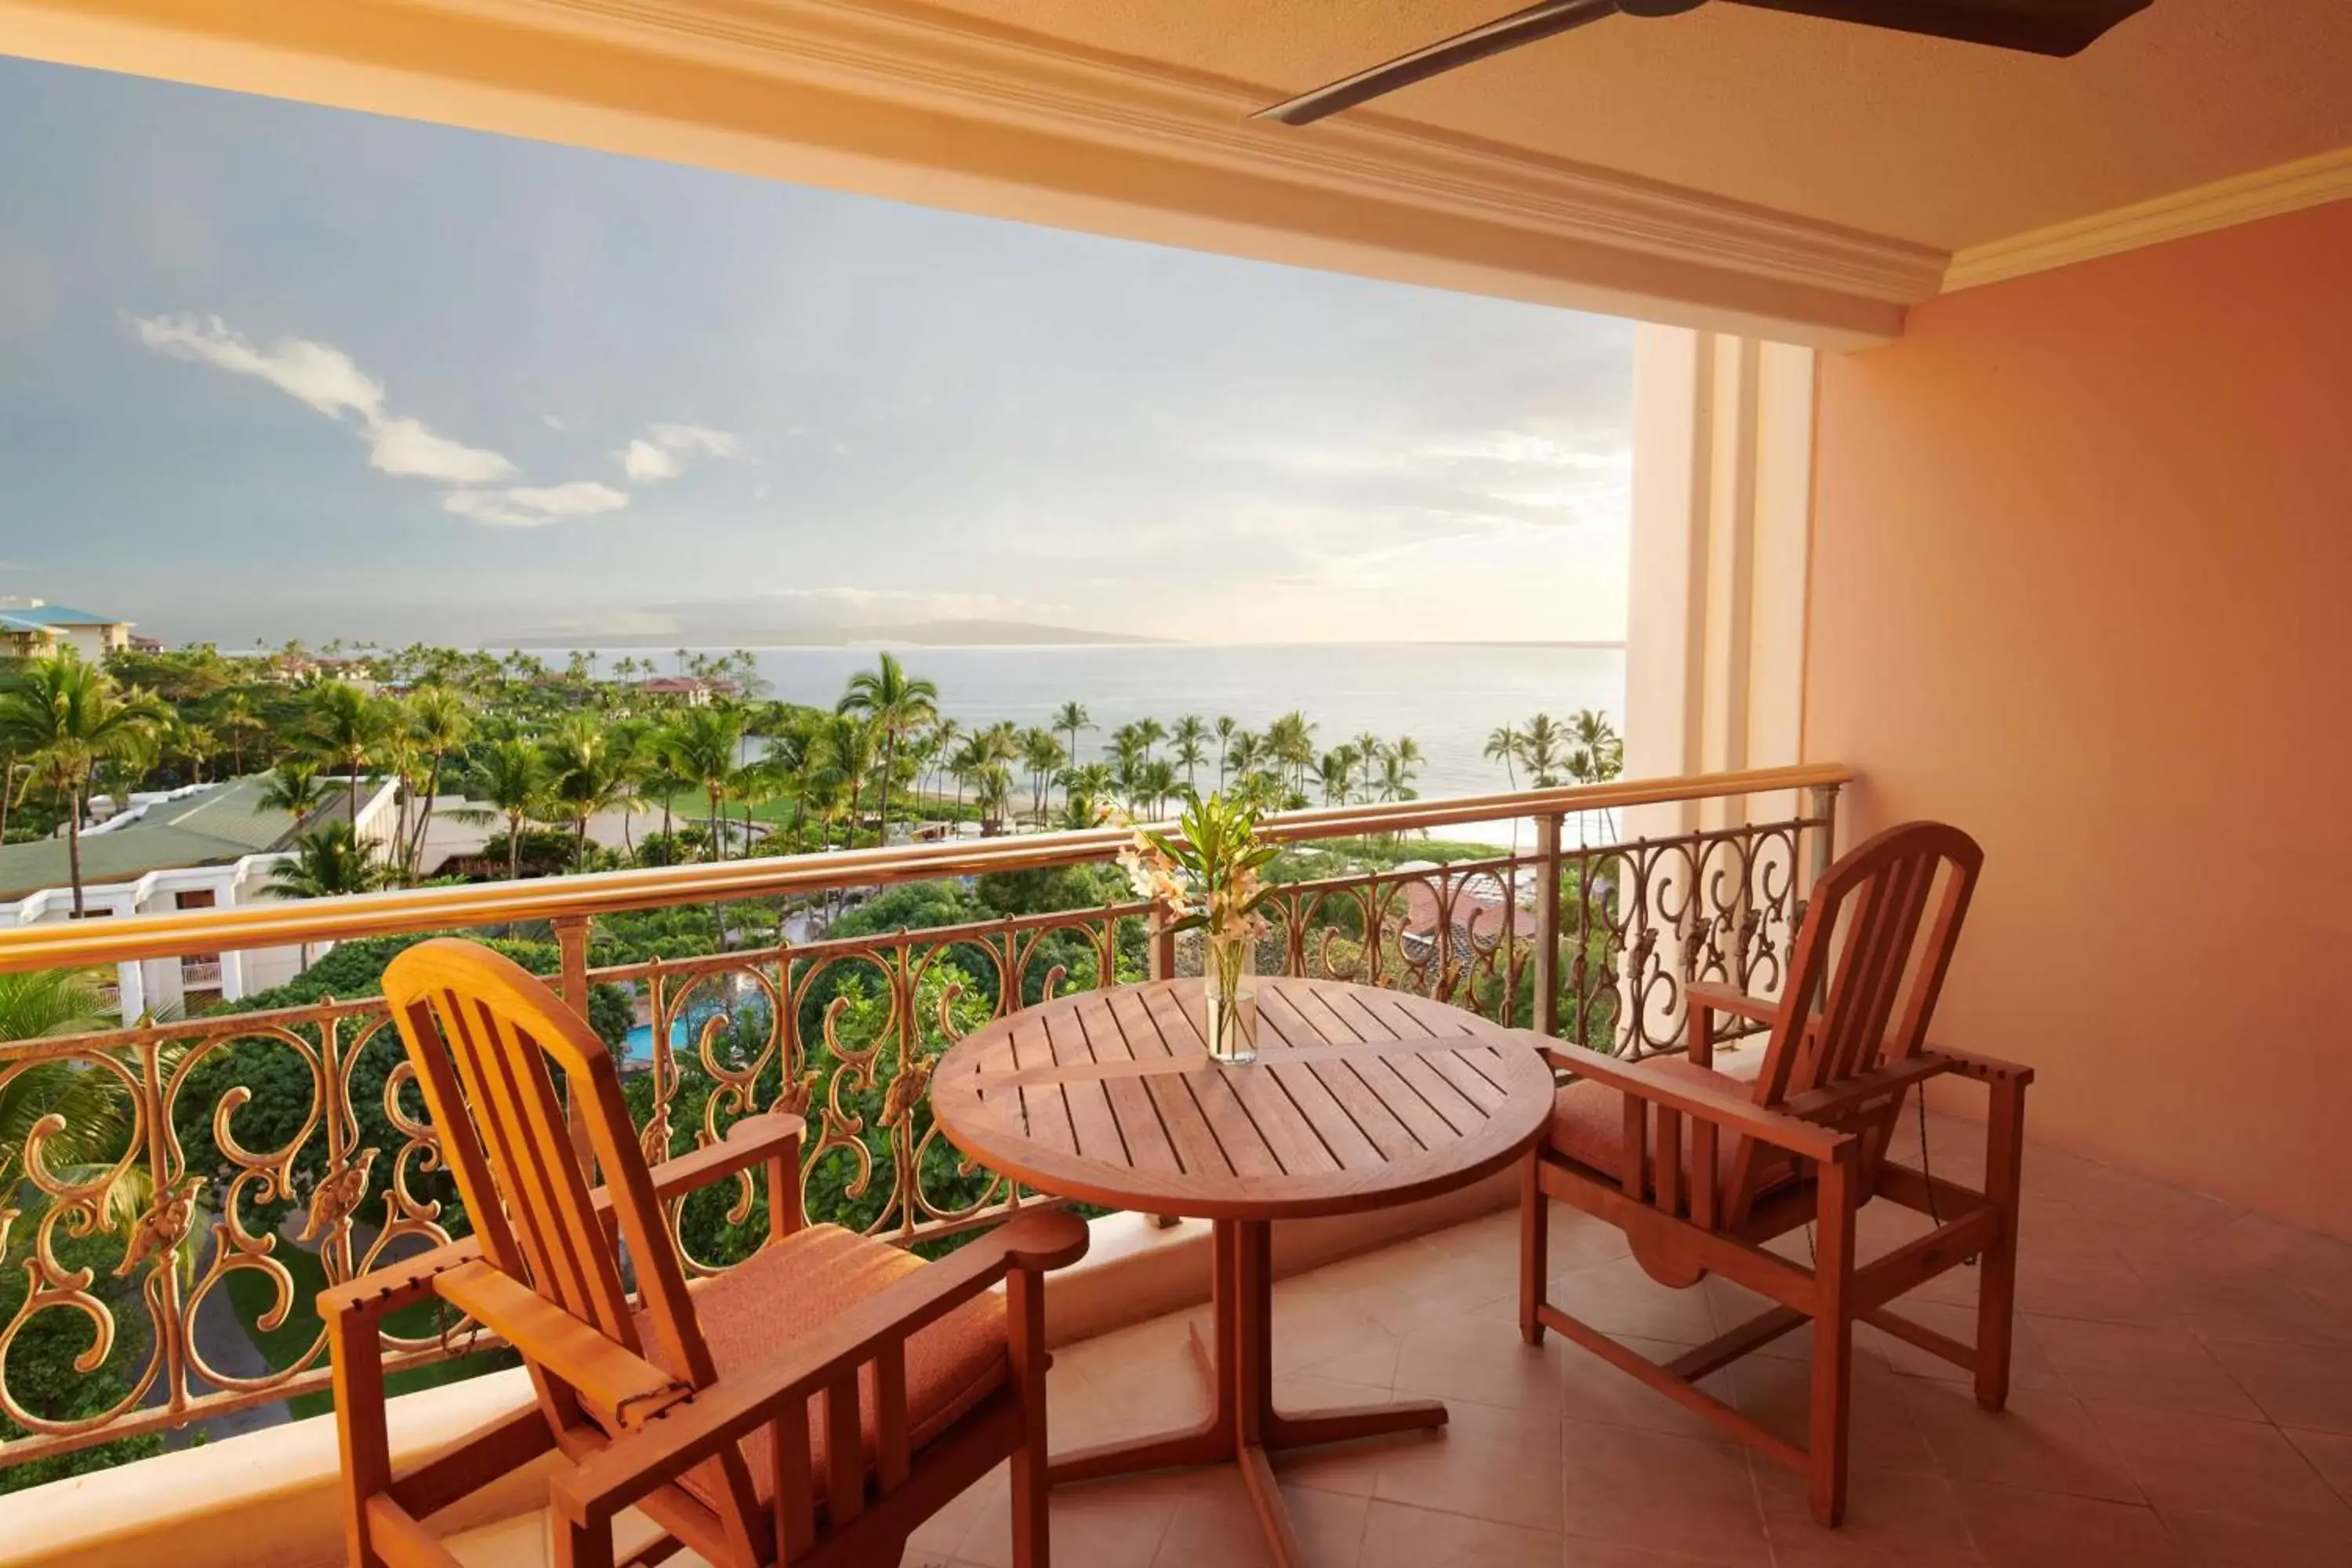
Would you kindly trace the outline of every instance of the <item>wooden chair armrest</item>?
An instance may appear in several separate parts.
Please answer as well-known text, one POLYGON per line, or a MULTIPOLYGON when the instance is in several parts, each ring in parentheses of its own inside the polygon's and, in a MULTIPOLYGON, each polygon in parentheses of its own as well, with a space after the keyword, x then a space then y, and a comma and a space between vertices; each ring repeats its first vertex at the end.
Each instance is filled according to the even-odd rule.
POLYGON ((315 1300, 320 1317, 347 1312, 375 1319, 434 1294, 436 1277, 481 1258, 478 1237, 467 1237, 379 1268, 320 1292, 315 1300))
POLYGON ((828 1385, 856 1378, 857 1369, 892 1340, 902 1340, 994 1285, 1015 1268, 1042 1274, 1082 1258, 1089 1239, 1085 1221, 1057 1211, 1024 1214, 944 1258, 906 1277, 823 1324, 782 1355, 751 1372, 721 1381, 659 1411, 646 1424, 551 1479, 552 1500, 561 1516, 581 1526, 603 1523, 653 1488, 668 1481, 828 1385))
POLYGON ((1782 1107, 1788 1113, 1808 1119, 1822 1119, 1894 1091, 1900 1091, 1928 1079, 1955 1069, 1950 1059, 1934 1053, 1923 1052, 1910 1058, 1882 1066, 1832 1088, 1818 1089, 1788 1098, 1782 1107))
POLYGON ((1976 1053, 1960 1053, 1933 1045, 1923 1047, 1922 1055, 1939 1058, 1948 1064, 1948 1070, 1958 1076, 1985 1082, 2010 1080, 2023 1085, 2032 1083, 2035 1070, 2030 1067, 1976 1053))
POLYGON ((719 1141, 657 1164, 650 1171, 656 1195, 665 1200, 690 1192, 757 1164, 789 1147, 795 1154, 806 1131, 804 1118, 788 1113, 778 1112, 741 1118, 728 1128, 719 1141))
MULTIPOLYGON (((805 1120, 798 1115, 778 1112, 742 1118, 729 1127, 719 1140, 653 1166, 649 1172, 657 1199, 667 1201, 722 1180, 782 1153, 789 1153, 796 1165, 798 1147, 805 1133, 805 1120)), ((599 1213, 610 1212, 614 1202, 609 1188, 598 1186, 590 1196, 599 1213)))
POLYGON ((1664 1106, 1805 1158, 1826 1162, 1847 1158, 1857 1142, 1855 1136, 1744 1100, 1698 1084, 1665 1077, 1645 1064, 1620 1060, 1576 1046, 1542 1037, 1547 1056, 1555 1065, 1646 1101, 1664 1106))
POLYGON ((1692 981, 1684 983, 1683 991, 1687 1006, 1727 1013, 1759 1023, 1772 1023, 1779 1017, 1781 1006, 1780 1000, 1760 998, 1730 986, 1712 983, 1692 981))

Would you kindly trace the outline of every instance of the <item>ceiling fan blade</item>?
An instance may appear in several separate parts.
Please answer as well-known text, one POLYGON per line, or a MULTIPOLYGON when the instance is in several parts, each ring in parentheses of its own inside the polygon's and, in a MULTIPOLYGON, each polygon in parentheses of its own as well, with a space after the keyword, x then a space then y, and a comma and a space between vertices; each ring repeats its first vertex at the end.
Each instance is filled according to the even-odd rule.
POLYGON ((2074 55, 2119 23, 2147 7, 2152 0, 1731 0, 1735 4, 2059 57, 2074 55))
POLYGON ((1462 65, 1601 19, 1622 9, 1618 0, 1548 0, 1258 111, 1252 118, 1303 125, 1462 65))

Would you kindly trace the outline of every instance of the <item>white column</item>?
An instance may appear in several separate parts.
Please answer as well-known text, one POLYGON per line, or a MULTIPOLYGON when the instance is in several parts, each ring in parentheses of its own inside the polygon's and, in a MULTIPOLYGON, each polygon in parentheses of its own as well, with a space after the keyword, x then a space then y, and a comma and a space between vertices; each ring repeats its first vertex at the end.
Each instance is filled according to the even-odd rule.
MULTIPOLYGON (((1626 776, 1638 778, 1776 765, 1801 760, 1811 469, 1813 351, 1672 327, 1643 325, 1637 330, 1626 719, 1626 776)), ((1627 826, 1635 833, 1659 834, 1748 819, 1740 802, 1640 808, 1627 826)))
POLYGON ((132 961, 118 963, 118 994, 120 1017, 126 1026, 135 1023, 146 1008, 146 990, 142 962, 132 961))

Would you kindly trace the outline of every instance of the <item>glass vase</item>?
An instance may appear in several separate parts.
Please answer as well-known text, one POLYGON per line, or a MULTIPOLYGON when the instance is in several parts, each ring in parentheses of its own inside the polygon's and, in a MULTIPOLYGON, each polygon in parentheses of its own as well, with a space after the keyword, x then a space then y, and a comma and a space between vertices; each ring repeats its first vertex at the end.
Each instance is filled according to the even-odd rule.
POLYGON ((1208 936, 1203 944, 1204 1037, 1212 1060, 1237 1065, 1253 1061, 1257 1052, 1258 1010, 1255 973, 1255 942, 1246 933, 1208 936))

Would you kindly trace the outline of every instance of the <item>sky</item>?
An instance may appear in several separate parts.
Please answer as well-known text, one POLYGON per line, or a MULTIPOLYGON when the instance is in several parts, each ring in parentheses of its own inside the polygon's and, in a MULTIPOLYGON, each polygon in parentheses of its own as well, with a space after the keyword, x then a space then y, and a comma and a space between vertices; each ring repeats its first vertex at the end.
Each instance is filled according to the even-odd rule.
POLYGON ((1624 632, 1633 328, 1617 320, 1020 225, 671 164, 0 58, 0 593, 121 616, 175 642, 599 640, 622 636, 712 647, 755 640, 761 629, 1006 619, 1198 641, 1618 639, 1624 632))

